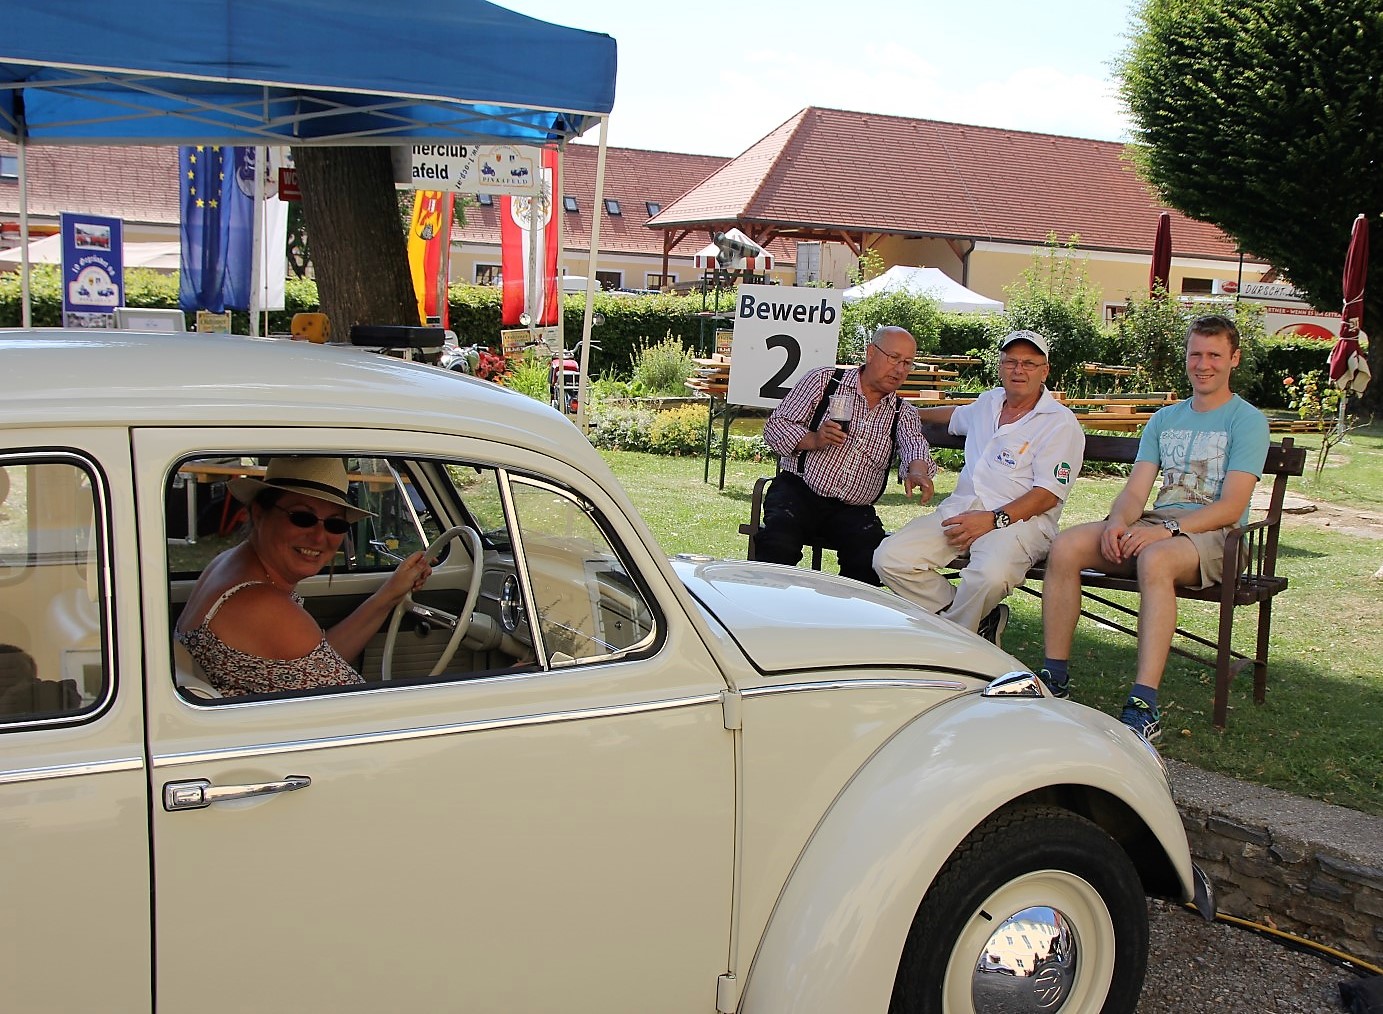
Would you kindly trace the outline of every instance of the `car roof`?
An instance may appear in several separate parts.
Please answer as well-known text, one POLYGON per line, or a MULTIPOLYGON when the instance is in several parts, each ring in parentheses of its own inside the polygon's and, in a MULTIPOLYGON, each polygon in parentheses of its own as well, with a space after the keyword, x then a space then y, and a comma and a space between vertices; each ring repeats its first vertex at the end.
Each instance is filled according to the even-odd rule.
POLYGON ((5 364, 0 402, 0 427, 43 425, 354 426, 446 432, 510 442, 571 461, 594 454, 578 430, 548 405, 497 385, 438 368, 348 346, 241 336, 39 328, 0 330, 0 361, 5 364))

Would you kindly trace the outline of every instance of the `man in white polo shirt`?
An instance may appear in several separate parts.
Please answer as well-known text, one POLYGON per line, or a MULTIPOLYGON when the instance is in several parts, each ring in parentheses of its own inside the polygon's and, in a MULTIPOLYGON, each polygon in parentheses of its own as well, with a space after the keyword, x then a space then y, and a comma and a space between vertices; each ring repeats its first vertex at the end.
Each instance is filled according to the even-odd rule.
POLYGON ((1065 498, 1083 463, 1084 433, 1074 414, 1047 391, 1048 341, 1036 332, 1021 329, 1004 336, 999 347, 1000 386, 984 393, 973 404, 920 409, 922 421, 948 424, 950 433, 965 436, 965 462, 954 492, 931 514, 918 517, 879 545, 872 560, 876 572, 893 591, 999 644, 1009 612, 1003 601, 1033 564, 1044 557, 1055 534, 1065 498), (969 551, 969 561, 955 587, 939 572, 959 553, 969 551))

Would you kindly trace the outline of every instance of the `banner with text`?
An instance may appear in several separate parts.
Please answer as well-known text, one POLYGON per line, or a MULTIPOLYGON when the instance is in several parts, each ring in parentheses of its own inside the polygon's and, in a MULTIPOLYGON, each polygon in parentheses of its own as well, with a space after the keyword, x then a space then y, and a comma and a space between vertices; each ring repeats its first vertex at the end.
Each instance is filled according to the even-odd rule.
POLYGON ((540 172, 543 188, 537 197, 509 196, 502 197, 500 210, 502 291, 501 322, 505 327, 556 325, 560 319, 561 301, 557 283, 558 229, 553 217, 553 187, 556 174, 556 149, 545 149, 540 172))
POLYGON ((60 216, 60 231, 62 238, 62 295, 63 325, 69 327, 107 328, 114 326, 114 307, 124 305, 122 220, 117 218, 62 212, 60 216))
POLYGON ((533 196, 540 192, 541 184, 539 169, 543 150, 535 147, 508 145, 462 145, 413 145, 411 151, 411 170, 412 186, 416 189, 440 190, 455 193, 519 194, 533 196))
POLYGON ((733 346, 727 395, 729 404, 766 408, 774 408, 806 372, 836 363, 841 314, 841 290, 816 288, 742 284, 738 287, 734 312, 733 346))

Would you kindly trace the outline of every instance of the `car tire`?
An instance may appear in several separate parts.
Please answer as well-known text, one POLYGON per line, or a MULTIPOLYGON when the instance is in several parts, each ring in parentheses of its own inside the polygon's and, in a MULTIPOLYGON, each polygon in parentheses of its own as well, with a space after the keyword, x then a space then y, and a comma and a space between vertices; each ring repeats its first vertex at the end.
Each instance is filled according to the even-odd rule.
POLYGON ((951 855, 920 904, 907 938, 891 1000, 890 1014, 934 1014, 994 1010, 1049 1010, 1069 1014, 1131 1014, 1137 1005, 1145 972, 1149 940, 1146 901, 1136 869, 1122 848, 1097 825, 1074 813, 1054 807, 1028 806, 1000 812, 979 826, 951 855), (1012 953, 1005 948, 1010 937, 1016 941, 1012 953))

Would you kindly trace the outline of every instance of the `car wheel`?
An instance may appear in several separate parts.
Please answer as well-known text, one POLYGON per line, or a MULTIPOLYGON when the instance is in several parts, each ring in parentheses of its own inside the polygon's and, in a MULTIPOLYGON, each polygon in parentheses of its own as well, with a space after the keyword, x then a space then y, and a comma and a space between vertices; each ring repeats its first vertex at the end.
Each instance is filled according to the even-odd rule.
POLYGON ((1144 978, 1149 940, 1146 903, 1137 872, 1120 846, 1098 826, 1078 815, 1055 807, 1024 807, 999 813, 978 827, 950 857, 920 905, 907 938, 890 1006, 890 1014, 948 1014, 1025 1011, 1077 1014, 1116 1014, 1135 1010, 1144 978))

